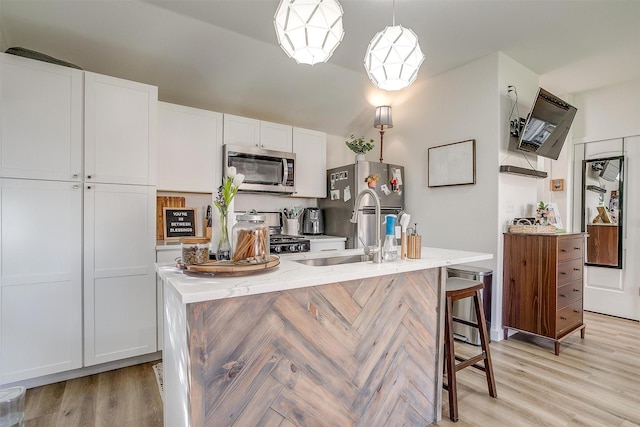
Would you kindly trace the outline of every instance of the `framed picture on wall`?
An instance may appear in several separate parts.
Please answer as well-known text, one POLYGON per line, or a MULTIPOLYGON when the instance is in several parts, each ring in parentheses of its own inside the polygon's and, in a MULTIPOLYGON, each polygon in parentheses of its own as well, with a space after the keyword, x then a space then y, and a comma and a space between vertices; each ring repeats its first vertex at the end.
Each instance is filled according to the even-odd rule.
POLYGON ((475 152, 475 139, 464 141, 428 148, 428 187, 437 187, 475 184, 476 177, 475 152))
POLYGON ((564 191, 564 179, 552 179, 551 182, 551 191, 564 191))

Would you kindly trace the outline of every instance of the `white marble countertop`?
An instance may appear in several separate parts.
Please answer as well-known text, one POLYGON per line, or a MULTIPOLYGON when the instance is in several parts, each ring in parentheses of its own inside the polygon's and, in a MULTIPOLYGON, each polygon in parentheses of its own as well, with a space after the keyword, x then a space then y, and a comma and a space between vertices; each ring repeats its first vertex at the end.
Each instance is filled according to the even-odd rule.
POLYGON ((422 247, 422 259, 409 259, 377 264, 365 262, 325 266, 310 266, 295 262, 295 260, 311 258, 324 258, 337 256, 363 254, 363 249, 352 249, 328 253, 308 253, 280 256, 280 265, 271 270, 248 275, 227 277, 215 276, 196 277, 185 273, 173 265, 167 264, 156 264, 156 270, 163 281, 176 289, 183 303, 191 303, 272 292, 320 285, 343 281, 359 279, 413 271, 456 264, 469 263, 493 258, 493 254, 422 247))

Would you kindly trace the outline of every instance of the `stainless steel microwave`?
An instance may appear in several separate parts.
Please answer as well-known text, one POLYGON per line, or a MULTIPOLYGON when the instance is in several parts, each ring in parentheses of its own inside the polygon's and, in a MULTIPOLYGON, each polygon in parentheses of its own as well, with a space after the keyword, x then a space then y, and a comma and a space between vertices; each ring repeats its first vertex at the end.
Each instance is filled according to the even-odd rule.
POLYGON ((243 174, 245 178, 238 191, 293 194, 295 190, 295 153, 263 149, 259 148, 224 144, 223 149, 223 172, 227 167, 234 166, 237 172, 243 174))

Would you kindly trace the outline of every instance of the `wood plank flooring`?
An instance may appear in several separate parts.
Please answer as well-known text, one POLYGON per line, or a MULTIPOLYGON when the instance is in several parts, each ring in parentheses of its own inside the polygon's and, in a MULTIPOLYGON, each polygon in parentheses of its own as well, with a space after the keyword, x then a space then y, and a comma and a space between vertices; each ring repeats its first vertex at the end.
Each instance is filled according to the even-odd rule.
MULTIPOLYGON (((581 341, 577 332, 562 343, 560 356, 553 355, 553 342, 518 334, 507 341, 491 343, 491 349, 499 398, 493 399, 488 396, 484 374, 474 369, 463 369, 458 375, 460 421, 456 423, 449 422, 446 391, 443 396, 444 406, 440 426, 618 426, 623 427, 640 426, 640 323, 585 312, 586 339, 581 341)), ((162 405, 151 363, 136 366, 28 390, 26 398, 26 418, 28 427, 41 426, 117 426, 121 427, 162 426, 162 405)), ((475 351, 475 347, 456 343, 456 351, 461 354, 475 351)))

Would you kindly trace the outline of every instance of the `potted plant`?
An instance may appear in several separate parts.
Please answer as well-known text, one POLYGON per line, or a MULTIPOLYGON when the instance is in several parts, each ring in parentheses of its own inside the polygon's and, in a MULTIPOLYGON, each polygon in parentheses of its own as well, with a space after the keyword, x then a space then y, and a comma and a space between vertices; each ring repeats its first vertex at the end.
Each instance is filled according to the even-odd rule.
POLYGON ((370 138, 369 142, 365 142, 364 136, 357 138, 352 134, 350 136, 351 140, 344 142, 356 155, 356 161, 364 160, 365 154, 369 151, 373 149, 374 145, 374 140, 370 138))

